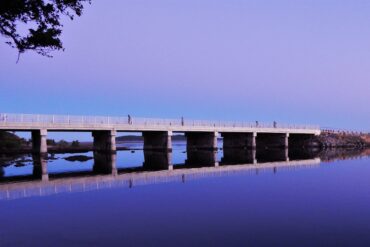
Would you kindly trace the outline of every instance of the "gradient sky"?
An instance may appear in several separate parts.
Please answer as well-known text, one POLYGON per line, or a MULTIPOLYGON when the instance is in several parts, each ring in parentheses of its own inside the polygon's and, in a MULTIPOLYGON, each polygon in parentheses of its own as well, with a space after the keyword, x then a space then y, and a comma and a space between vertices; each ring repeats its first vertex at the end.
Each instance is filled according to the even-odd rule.
POLYGON ((29 52, 21 56, 20 62, 16 64, 17 52, 5 44, 5 39, 0 36, 0 112, 95 115, 128 115, 146 117, 213 119, 221 120, 274 121, 289 123, 311 123, 323 126, 370 131, 370 1, 312 0, 249 1, 245 0, 188 0, 184 1, 166 0, 93 0, 92 5, 87 6, 82 17, 71 21, 64 21, 63 43, 66 48, 64 52, 54 52, 52 59, 29 52))

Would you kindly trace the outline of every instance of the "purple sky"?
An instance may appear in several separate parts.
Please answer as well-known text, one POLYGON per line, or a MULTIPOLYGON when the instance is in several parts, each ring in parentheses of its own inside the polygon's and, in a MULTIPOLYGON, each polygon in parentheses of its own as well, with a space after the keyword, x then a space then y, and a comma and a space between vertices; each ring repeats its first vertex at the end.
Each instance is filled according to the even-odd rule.
POLYGON ((82 17, 72 21, 65 21, 63 40, 66 52, 55 52, 52 59, 42 57, 31 52, 22 55, 20 62, 16 65, 17 53, 5 44, 5 39, 0 36, 0 112, 105 115, 128 115, 147 117, 180 117, 202 119, 261 121, 274 121, 290 123, 310 123, 325 126, 370 131, 370 1, 310 0, 253 1, 229 0, 189 0, 185 1, 163 0, 119 0, 111 1, 93 0, 92 6, 87 6, 82 17))

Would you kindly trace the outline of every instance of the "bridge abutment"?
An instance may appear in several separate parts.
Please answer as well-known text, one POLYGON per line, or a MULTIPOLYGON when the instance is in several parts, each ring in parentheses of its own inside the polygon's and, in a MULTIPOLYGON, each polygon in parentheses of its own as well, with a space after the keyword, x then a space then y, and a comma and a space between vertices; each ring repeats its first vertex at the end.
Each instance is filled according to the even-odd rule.
POLYGON ((218 147, 217 142, 218 132, 186 132, 185 134, 187 141, 187 149, 190 150, 202 149, 213 150, 217 150, 218 147))
POLYGON ((106 130, 102 131, 94 131, 92 132, 93 140, 94 151, 105 152, 115 152, 116 150, 116 131, 114 130, 106 130))
POLYGON ((147 131, 142 133, 144 140, 144 150, 162 150, 171 151, 172 149, 172 131, 147 131))
POLYGON ((223 148, 244 148, 255 149, 256 147, 256 138, 257 134, 256 132, 250 133, 231 133, 225 132, 227 133, 221 133, 221 134, 223 138, 223 148))
POLYGON ((32 152, 35 153, 47 153, 47 130, 45 129, 41 129, 39 130, 32 130, 32 152))

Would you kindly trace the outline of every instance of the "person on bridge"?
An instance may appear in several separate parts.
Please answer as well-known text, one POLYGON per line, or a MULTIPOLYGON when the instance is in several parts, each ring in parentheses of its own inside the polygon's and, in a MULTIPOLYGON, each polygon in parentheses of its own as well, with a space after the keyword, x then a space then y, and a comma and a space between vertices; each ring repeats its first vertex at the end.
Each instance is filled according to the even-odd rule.
POLYGON ((276 128, 277 126, 277 124, 275 120, 273 123, 273 127, 276 128))
POLYGON ((0 120, 6 122, 7 120, 7 114, 0 114, 1 118, 0 116, 0 120))
POLYGON ((257 128, 259 126, 259 122, 257 121, 255 121, 256 125, 257 128))
POLYGON ((132 119, 129 113, 128 116, 128 124, 131 125, 132 123, 132 119))
POLYGON ((184 117, 181 117, 181 125, 184 126, 184 117))

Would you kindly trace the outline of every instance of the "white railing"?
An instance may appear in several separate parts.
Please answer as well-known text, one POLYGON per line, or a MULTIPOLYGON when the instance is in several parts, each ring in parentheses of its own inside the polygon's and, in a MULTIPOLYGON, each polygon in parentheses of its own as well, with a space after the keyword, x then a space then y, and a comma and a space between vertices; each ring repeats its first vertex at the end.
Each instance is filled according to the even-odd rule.
POLYGON ((63 125, 80 126, 112 126, 110 127, 119 126, 148 126, 169 127, 173 126, 184 127, 208 127, 249 128, 268 128, 299 129, 320 130, 320 127, 316 125, 303 125, 287 124, 275 123, 245 122, 219 121, 198 120, 182 119, 183 118, 175 119, 139 118, 126 116, 124 117, 98 116, 87 116, 65 115, 52 115, 30 114, 22 114, 0 113, 0 125, 9 124, 30 124, 34 125, 38 124, 43 125, 51 125, 59 126, 63 125))

